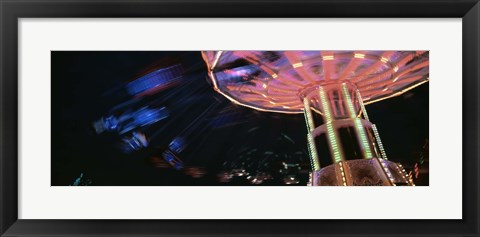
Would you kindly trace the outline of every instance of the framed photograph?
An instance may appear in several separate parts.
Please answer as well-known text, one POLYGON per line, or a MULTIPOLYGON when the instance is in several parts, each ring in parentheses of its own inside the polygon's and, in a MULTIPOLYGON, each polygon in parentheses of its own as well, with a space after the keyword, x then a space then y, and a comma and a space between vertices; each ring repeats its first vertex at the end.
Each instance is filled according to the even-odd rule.
POLYGON ((479 236, 478 113, 480 38, 480 6, 477 0, 455 1, 431 0, 401 1, 208 1, 114 1, 62 0, 12 1, 2 0, 1 5, 1 117, 0 236, 81 236, 85 235, 174 236, 216 235, 259 236, 287 235, 300 236, 479 236))

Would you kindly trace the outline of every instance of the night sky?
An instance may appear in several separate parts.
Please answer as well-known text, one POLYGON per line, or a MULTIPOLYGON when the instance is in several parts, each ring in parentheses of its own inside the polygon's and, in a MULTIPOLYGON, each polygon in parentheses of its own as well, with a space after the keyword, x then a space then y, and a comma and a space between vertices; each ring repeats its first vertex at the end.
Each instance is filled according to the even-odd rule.
MULTIPOLYGON (((272 151, 276 154, 302 154, 294 159, 305 168, 309 167, 306 155, 306 129, 303 115, 294 115, 260 112, 233 104, 214 90, 207 76, 207 70, 199 52, 166 52, 64 51, 55 51, 51 53, 52 67, 52 174, 51 185, 56 186, 72 185, 82 172, 85 179, 90 181, 89 185, 126 186, 149 185, 225 185, 217 181, 217 174, 238 161, 239 156, 253 150, 272 151), (118 149, 118 144, 121 139, 117 134, 96 134, 92 126, 93 122, 106 115, 110 109, 133 99, 124 91, 124 85, 152 69, 181 62, 186 73, 180 84, 151 95, 134 101, 138 105, 153 105, 165 106, 171 112, 168 118, 143 129, 144 134, 151 138, 148 148, 126 155, 118 149), (171 140, 181 134, 186 135, 187 147, 179 156, 185 163, 185 167, 199 167, 207 173, 199 178, 192 177, 182 170, 178 171, 170 167, 158 168, 151 164, 152 157, 158 157, 171 140), (205 116, 199 116, 206 110, 205 116), (225 119, 225 114, 232 115, 225 119)), ((418 159, 423 146, 428 139, 429 119, 428 82, 402 95, 366 106, 371 121, 376 124, 389 159, 403 164, 409 172, 418 159)), ((279 158, 273 158, 268 162, 262 156, 253 161, 253 166, 265 169, 262 165, 277 167, 279 158)), ((243 180, 235 180, 229 185, 247 185, 243 180)), ((280 185, 279 181, 272 181, 267 185, 280 185)))

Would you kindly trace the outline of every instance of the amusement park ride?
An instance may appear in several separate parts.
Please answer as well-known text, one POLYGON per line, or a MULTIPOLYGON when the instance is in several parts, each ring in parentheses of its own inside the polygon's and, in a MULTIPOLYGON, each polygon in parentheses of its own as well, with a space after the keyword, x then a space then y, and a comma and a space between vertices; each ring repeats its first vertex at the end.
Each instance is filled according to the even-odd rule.
POLYGON ((308 147, 312 168, 310 186, 337 186, 374 185, 385 186, 414 185, 412 178, 407 174, 401 164, 388 160, 376 126, 369 120, 365 105, 399 95, 429 81, 429 51, 204 51, 202 55, 208 67, 209 73, 214 89, 234 103, 260 111, 293 114, 304 113, 306 122, 308 147), (331 160, 326 163, 320 163, 319 154, 326 154, 331 160))

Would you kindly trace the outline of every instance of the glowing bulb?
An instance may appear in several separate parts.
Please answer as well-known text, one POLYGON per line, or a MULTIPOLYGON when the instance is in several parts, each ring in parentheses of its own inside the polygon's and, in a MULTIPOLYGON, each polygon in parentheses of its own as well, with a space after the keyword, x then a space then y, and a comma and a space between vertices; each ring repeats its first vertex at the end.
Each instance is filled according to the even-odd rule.
POLYGON ((329 55, 327 56, 322 56, 322 59, 325 61, 329 60, 333 60, 334 58, 334 56, 333 55, 329 55))
POLYGON ((365 58, 365 54, 355 53, 354 56, 356 58, 364 59, 365 58))
POLYGON ((292 65, 294 69, 295 68, 302 67, 303 65, 303 63, 301 62, 297 63, 296 63, 292 65))

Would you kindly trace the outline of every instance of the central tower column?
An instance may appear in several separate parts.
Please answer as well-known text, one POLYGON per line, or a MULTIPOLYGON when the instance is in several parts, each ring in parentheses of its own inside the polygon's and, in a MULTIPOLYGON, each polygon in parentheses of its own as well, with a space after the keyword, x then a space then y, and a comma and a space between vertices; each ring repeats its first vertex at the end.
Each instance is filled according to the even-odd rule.
POLYGON ((304 103, 304 112, 308 130, 307 138, 313 173, 312 182, 314 186, 334 185, 345 186, 359 186, 376 185, 380 186, 413 185, 402 167, 393 162, 388 161, 375 125, 369 121, 360 93, 355 84, 349 81, 336 81, 324 82, 303 91, 300 95, 304 103), (323 159, 326 155, 331 159, 323 159), (316 128, 315 124, 322 124, 316 128))

